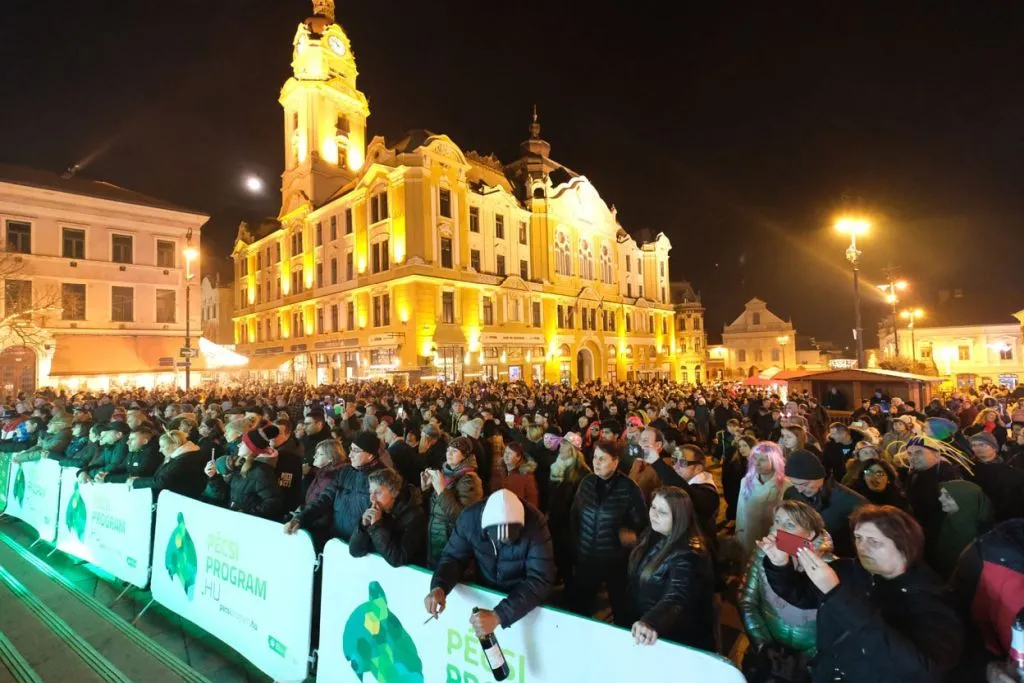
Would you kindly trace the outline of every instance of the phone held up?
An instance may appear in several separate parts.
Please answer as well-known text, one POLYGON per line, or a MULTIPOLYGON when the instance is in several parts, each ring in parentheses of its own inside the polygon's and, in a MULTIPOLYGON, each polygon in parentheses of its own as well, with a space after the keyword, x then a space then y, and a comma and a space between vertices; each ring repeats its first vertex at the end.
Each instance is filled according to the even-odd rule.
POLYGON ((776 547, 791 556, 795 556, 801 547, 811 548, 811 544, 810 540, 780 529, 776 531, 776 547))

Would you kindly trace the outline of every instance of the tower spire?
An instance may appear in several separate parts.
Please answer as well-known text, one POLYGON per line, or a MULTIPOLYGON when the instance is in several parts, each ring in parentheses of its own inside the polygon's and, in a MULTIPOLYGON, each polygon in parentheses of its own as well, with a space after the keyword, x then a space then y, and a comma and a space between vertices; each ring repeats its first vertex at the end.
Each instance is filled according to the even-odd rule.
POLYGON ((532 121, 529 130, 531 139, 540 139, 540 125, 538 121, 537 105, 534 103, 532 111, 532 121))
POLYGON ((330 24, 335 22, 335 4, 334 0, 312 0, 315 15, 320 15, 326 18, 330 24))

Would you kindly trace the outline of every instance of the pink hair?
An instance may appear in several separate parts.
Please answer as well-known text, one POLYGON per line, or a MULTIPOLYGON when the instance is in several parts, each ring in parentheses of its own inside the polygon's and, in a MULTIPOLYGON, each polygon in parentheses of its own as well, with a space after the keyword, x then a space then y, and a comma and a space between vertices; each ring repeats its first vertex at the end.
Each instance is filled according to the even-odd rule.
POLYGON ((785 477, 785 457, 783 451, 779 445, 770 441, 761 441, 754 446, 748 459, 747 471, 742 480, 742 488, 746 495, 753 493, 754 482, 758 475, 755 460, 758 455, 767 455, 773 464, 773 476, 777 488, 782 489, 785 477))

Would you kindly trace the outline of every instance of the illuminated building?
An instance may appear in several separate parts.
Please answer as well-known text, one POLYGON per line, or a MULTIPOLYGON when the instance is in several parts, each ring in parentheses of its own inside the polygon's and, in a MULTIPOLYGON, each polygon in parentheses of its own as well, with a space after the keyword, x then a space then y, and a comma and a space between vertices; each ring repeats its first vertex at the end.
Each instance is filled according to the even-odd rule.
POLYGON ((229 284, 222 284, 219 273, 215 273, 213 277, 207 276, 203 277, 200 284, 201 296, 201 308, 202 336, 215 343, 225 345, 230 345, 234 344, 233 333, 234 288, 229 284))
MULTIPOLYGON (((208 216, 107 183, 13 166, 0 166, 0 220, 6 252, 0 256, 0 276, 4 281, 3 314, 0 320, 0 371, 6 392, 31 391, 35 385, 104 390, 108 388, 182 383, 182 373, 175 366, 185 335, 185 264, 183 252, 191 235, 191 247, 199 248, 200 230, 208 216)), ((198 312, 193 310, 193 329, 198 329, 198 312)))
POLYGON ((671 288, 672 293, 671 297, 674 304, 676 329, 673 355, 679 368, 679 382, 702 384, 708 377, 708 350, 703 317, 704 309, 699 296, 690 283, 685 281, 672 283, 671 288))
POLYGON ((280 216, 258 227, 240 226, 235 246, 235 342, 251 359, 250 369, 316 383, 386 376, 398 382, 479 377, 570 382, 650 376, 678 377, 679 366, 671 361, 676 336, 669 286, 669 241, 663 234, 639 243, 618 224, 614 207, 608 207, 587 179, 550 158, 551 145, 541 138, 536 111, 519 159, 508 164, 461 148, 447 136, 417 129, 390 143, 379 136, 367 141, 368 98, 356 88, 357 66, 348 37, 334 21, 332 1, 314 2, 317 13, 297 27, 291 76, 282 88, 285 155, 280 216))
POLYGON ((796 331, 791 322, 784 321, 769 310, 765 301, 755 298, 746 303, 744 312, 731 323, 724 327, 722 346, 727 350, 723 362, 725 377, 730 378, 753 376, 768 368, 791 369, 797 367, 796 344, 796 331))

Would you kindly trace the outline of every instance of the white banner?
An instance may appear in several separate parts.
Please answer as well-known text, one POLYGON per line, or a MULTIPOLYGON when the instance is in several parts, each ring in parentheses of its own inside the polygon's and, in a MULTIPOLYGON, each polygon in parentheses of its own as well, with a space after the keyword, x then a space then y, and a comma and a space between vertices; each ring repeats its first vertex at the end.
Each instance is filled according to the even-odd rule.
POLYGON ((126 483, 95 483, 81 484, 76 480, 77 470, 65 467, 62 476, 60 503, 60 521, 57 531, 57 546, 61 551, 90 562, 120 579, 141 588, 148 585, 153 506, 152 489, 131 490, 126 483))
MULTIPOLYGON (((472 607, 493 608, 503 596, 496 592, 460 584, 448 597, 446 609, 437 620, 428 620, 423 601, 430 588, 431 573, 415 567, 393 568, 377 555, 352 559, 345 543, 332 539, 325 548, 317 682, 334 683, 365 680, 437 683, 483 683, 494 680, 469 623, 472 607)), ((744 683, 743 674, 723 658, 662 640, 651 647, 635 646, 629 631, 550 608, 538 608, 507 630, 500 628, 495 634, 512 671, 506 680, 513 683, 565 683, 569 681, 656 681, 671 674, 706 683, 744 683)))
POLYGON ((58 512, 60 497, 61 469, 58 463, 50 458, 24 463, 11 463, 9 477, 6 513, 23 520, 35 528, 41 541, 53 543, 56 538, 58 512))
POLYGON ((315 553, 309 536, 304 531, 291 536, 283 534, 282 524, 199 502, 165 490, 159 496, 153 546, 152 596, 158 602, 230 645, 275 681, 303 681, 306 676, 309 651, 315 553))

